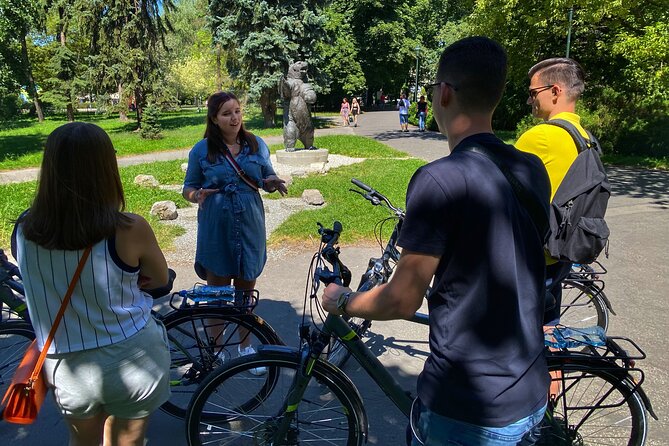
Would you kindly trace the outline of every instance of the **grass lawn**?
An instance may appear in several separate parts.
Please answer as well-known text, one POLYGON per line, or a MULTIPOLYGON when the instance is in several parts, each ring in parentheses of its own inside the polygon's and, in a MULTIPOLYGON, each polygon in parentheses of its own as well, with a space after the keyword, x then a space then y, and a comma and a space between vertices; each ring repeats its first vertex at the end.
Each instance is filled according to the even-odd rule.
MULTIPOLYGON (((112 116, 84 114, 78 114, 76 120, 95 123, 105 130, 110 136, 119 156, 123 156, 191 147, 204 136, 206 113, 204 109, 199 113, 194 109, 175 112, 162 112, 160 118, 163 138, 156 140, 143 140, 136 130, 136 121, 120 122, 117 115, 112 116)), ((39 166, 41 162, 43 146, 48 135, 56 128, 67 122, 63 116, 47 118, 42 124, 33 119, 23 119, 11 122, 2 122, 0 129, 0 170, 8 170, 39 166)), ((282 135, 282 127, 264 129, 262 117, 259 108, 250 106, 245 111, 245 126, 259 136, 282 135)), ((329 125, 328 116, 321 113, 315 121, 315 126, 321 128, 329 125)), ((129 118, 135 117, 130 113, 129 118)))
MULTIPOLYGON (((342 222, 343 230, 340 241, 345 244, 374 240, 374 228, 377 223, 391 214, 382 206, 375 207, 359 195, 348 190, 354 186, 350 182, 351 178, 356 178, 366 183, 388 197, 395 206, 405 208, 406 188, 411 177, 420 166, 424 165, 426 161, 415 159, 386 159, 379 158, 367 160, 361 163, 333 169, 327 175, 312 175, 305 178, 296 178, 289 190, 289 196, 299 197, 305 189, 319 189, 325 198, 326 206, 312 210, 307 210, 291 215, 270 237, 270 245, 278 245, 285 242, 292 243, 317 237, 317 221, 327 227, 331 227, 334 220, 342 222)), ((384 240, 389 236, 394 224, 386 224, 384 228, 384 240)))
MULTIPOLYGON (((305 189, 316 188, 322 191, 328 206, 294 214, 272 236, 270 243, 276 244, 288 241, 297 242, 314 236, 317 220, 329 226, 336 218, 344 224, 343 243, 351 243, 362 240, 373 240, 374 224, 389 214, 384 209, 372 207, 370 203, 349 191, 351 178, 356 177, 376 188, 386 195, 398 206, 404 206, 406 187, 411 176, 424 161, 408 158, 406 154, 374 140, 352 135, 334 135, 315 138, 317 146, 329 148, 330 153, 369 159, 361 163, 333 169, 326 175, 313 175, 303 178, 295 178, 288 194, 292 197, 299 197, 305 189)), ((120 169, 127 202, 127 210, 144 216, 151 224, 163 249, 170 249, 175 237, 183 233, 183 228, 162 224, 149 215, 151 205, 158 200, 174 200, 179 208, 188 205, 178 193, 159 189, 140 188, 132 183, 137 174, 153 174, 161 184, 182 184, 185 175, 180 166, 184 159, 125 167, 120 169)), ((29 206, 35 193, 36 181, 25 183, 0 185, 0 247, 8 247, 14 219, 29 206)), ((278 199, 279 194, 271 194, 267 198, 278 199)))
MULTIPOLYGON (((180 168, 181 160, 160 162, 132 166, 120 169, 126 200, 126 210, 144 216, 150 223, 156 233, 159 243, 164 249, 169 249, 172 245, 174 238, 184 233, 184 229, 179 226, 160 224, 156 218, 149 215, 150 209, 154 202, 164 200, 173 200, 180 208, 188 205, 179 193, 155 188, 143 188, 133 184, 134 177, 140 173, 154 175, 163 184, 179 184, 183 182, 183 173, 180 168)), ((23 183, 0 185, 0 248, 9 248, 11 232, 13 228, 13 221, 26 209, 31 205, 36 189, 36 181, 23 183)))

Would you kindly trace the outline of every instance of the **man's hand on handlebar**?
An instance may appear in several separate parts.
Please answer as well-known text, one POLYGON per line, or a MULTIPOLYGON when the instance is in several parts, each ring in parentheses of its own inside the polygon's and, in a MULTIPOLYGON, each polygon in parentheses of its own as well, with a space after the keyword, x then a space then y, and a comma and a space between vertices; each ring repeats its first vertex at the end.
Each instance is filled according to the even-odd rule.
POLYGON ((342 286, 335 284, 329 284, 325 289, 321 299, 321 303, 324 309, 330 313, 338 315, 342 315, 342 311, 338 307, 338 300, 341 295, 346 292, 350 292, 352 290, 350 288, 342 286))

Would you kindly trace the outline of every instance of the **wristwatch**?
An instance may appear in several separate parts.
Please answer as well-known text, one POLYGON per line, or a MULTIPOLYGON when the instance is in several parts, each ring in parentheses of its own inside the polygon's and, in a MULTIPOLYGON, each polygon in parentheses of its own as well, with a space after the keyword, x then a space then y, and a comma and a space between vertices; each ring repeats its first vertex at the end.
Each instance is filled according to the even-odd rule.
POLYGON ((349 317, 349 316, 346 311, 346 307, 350 299, 351 295, 354 291, 343 292, 338 298, 337 301, 337 309, 345 316, 349 317))

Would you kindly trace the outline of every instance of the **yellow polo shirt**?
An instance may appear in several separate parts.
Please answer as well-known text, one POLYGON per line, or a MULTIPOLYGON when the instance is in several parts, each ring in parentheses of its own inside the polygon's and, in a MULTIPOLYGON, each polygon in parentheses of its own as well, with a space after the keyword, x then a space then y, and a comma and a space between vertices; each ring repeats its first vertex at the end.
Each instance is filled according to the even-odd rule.
MULTIPOLYGON (((570 167, 578 153, 575 143, 567 131, 553 125, 539 124, 522 134, 515 145, 519 150, 534 154, 541 159, 548 173, 551 186, 551 201, 570 167)), ((568 112, 561 112, 550 119, 562 119, 574 124, 580 133, 587 138, 587 134, 580 124, 580 118, 577 114, 568 112)), ((557 261, 546 254, 547 264, 552 264, 557 261)))

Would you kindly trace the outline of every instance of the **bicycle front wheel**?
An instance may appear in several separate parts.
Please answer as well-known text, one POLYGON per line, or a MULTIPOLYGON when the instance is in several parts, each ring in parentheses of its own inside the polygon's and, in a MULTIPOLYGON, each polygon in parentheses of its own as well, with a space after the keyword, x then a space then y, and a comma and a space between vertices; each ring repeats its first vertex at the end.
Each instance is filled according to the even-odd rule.
POLYGON ((634 391, 635 385, 625 370, 607 361, 579 360, 572 358, 553 358, 549 363, 549 369, 552 373, 553 385, 551 389, 551 395, 540 445, 562 445, 595 446, 599 445, 618 446, 641 446, 645 443, 647 432, 647 419, 645 407, 639 394, 634 391))
POLYGON ((286 401, 297 372, 300 367, 299 352, 289 349, 275 350, 263 349, 256 354, 234 360, 218 369, 206 379, 193 397, 186 418, 189 446, 212 444, 241 445, 271 445, 276 444, 293 445, 304 444, 361 446, 366 440, 366 415, 358 391, 345 374, 322 361, 317 361, 313 369, 312 378, 305 390, 298 407, 293 411, 294 415, 286 438, 278 439, 274 438, 286 410, 286 401), (262 376, 253 375, 251 370, 266 367, 267 373, 262 376))
POLYGON ((257 315, 233 309, 224 311, 206 310, 176 310, 166 315, 162 320, 166 328, 170 347, 171 362, 170 371, 171 397, 160 409, 179 418, 184 417, 191 397, 196 388, 213 369, 239 355, 239 345, 254 347, 263 344, 283 344, 274 329, 257 315))
POLYGON ((35 335, 32 327, 29 323, 22 321, 16 320, 5 322, 0 324, 0 395, 4 395, 12 380, 16 369, 22 360, 27 349, 35 338, 35 335))
POLYGON ((570 327, 577 328, 583 328, 598 325, 606 332, 609 324, 609 312, 603 297, 604 293, 598 286, 588 282, 574 281, 567 279, 562 283, 562 298, 560 320, 560 324, 570 327))

